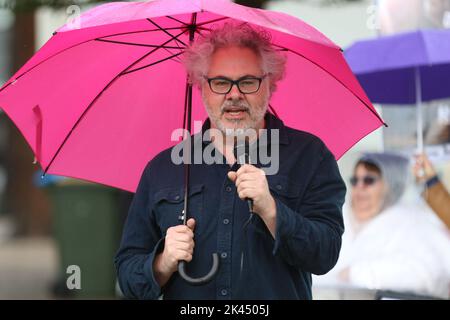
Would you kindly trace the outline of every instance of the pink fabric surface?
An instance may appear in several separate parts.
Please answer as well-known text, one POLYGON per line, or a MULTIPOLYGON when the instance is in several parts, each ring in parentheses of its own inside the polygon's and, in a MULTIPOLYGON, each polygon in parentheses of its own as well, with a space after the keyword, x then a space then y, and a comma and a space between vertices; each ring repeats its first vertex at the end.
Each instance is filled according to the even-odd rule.
MULTIPOLYGON (((325 142, 337 159, 362 138, 383 124, 381 120, 351 71, 338 47, 317 30, 300 20, 282 13, 243 7, 225 0, 208 1, 192 0, 161 0, 148 2, 128 2, 110 3, 93 8, 81 16, 81 29, 70 30, 64 25, 0 90, 0 106, 17 126, 34 152, 42 167, 52 173, 79 178, 135 192, 144 165, 160 151, 176 143, 170 139, 173 129, 182 128, 186 74, 179 60, 180 56, 156 63, 174 54, 181 54, 181 43, 170 38, 175 34, 184 44, 189 42, 186 26, 191 21, 192 13, 197 13, 197 24, 210 29, 209 20, 216 26, 232 19, 249 22, 270 32, 274 46, 284 48, 288 59, 286 78, 280 82, 271 102, 278 115, 289 126, 315 134, 325 142), (171 47, 167 49, 151 47, 163 44, 171 47)), ((206 116, 199 92, 195 89, 193 101, 193 121, 204 121, 206 116)))

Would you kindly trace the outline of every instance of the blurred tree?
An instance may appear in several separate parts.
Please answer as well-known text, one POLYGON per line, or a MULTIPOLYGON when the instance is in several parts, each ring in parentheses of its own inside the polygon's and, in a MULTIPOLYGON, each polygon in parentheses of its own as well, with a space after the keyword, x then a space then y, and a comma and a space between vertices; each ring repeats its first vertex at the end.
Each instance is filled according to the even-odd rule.
MULTIPOLYGON (((17 225, 17 232, 21 235, 33 235, 46 233, 48 231, 49 217, 49 207, 46 195, 42 190, 38 189, 32 185, 32 179, 33 173, 36 168, 32 165, 33 156, 30 149, 16 127, 11 121, 7 121, 8 127, 8 145, 9 149, 6 156, 6 164, 8 175, 8 180, 6 188, 5 206, 5 210, 14 215, 17 225)), ((15 14, 15 18, 12 30, 12 41, 11 45, 12 61, 12 71, 15 72, 32 56, 35 50, 35 21, 34 8, 17 1, 17 5, 11 0, 8 7, 14 10, 15 14)))
MULTIPOLYGON (((269 1, 270 0, 235 0, 235 4, 236 3, 250 7, 259 8, 264 8, 265 6, 269 1)), ((330 4, 346 2, 351 2, 362 1, 360 0, 317 0, 324 4, 330 4)), ((296 0, 294 1, 301 2, 306 0, 296 0)))
POLYGON ((250 7, 259 8, 263 8, 268 1, 269 0, 236 0, 235 3, 243 5, 250 7))
MULTIPOLYGON (((32 184, 33 174, 39 168, 32 165, 33 155, 31 150, 18 130, 11 121, 7 121, 8 147, 5 163, 8 174, 8 180, 5 195, 5 202, 3 210, 14 215, 17 225, 17 235, 45 235, 50 233, 50 204, 46 193, 32 184)), ((9 8, 14 12, 15 18, 12 30, 12 43, 10 44, 12 60, 12 71, 16 72, 35 53, 35 12, 38 7, 49 6, 53 8, 63 8, 75 4, 80 5, 100 1, 96 0, 12 0, 0 0, 0 8, 9 8)))
POLYGON ((0 0, 0 7, 8 8, 16 12, 33 11, 40 7, 45 6, 53 8, 62 8, 67 7, 73 5, 84 5, 92 3, 103 2, 113 2, 114 0, 110 1, 90 0, 0 0))

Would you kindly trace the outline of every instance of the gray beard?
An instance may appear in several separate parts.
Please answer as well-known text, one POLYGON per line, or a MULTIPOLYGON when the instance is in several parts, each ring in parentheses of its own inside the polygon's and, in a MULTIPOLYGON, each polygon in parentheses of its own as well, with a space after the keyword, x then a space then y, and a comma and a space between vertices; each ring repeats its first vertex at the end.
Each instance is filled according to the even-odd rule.
POLYGON ((268 102, 266 100, 264 107, 251 109, 251 107, 245 102, 241 100, 227 100, 222 104, 221 109, 221 114, 217 117, 211 112, 211 108, 207 105, 204 99, 203 100, 204 104, 210 120, 212 124, 224 134, 224 136, 234 136, 239 135, 249 129, 256 130, 258 125, 263 119, 267 110, 268 106, 268 102), (224 113, 227 107, 231 107, 232 106, 245 108, 249 115, 250 120, 230 120, 235 124, 233 128, 226 128, 221 119, 220 118, 224 113))

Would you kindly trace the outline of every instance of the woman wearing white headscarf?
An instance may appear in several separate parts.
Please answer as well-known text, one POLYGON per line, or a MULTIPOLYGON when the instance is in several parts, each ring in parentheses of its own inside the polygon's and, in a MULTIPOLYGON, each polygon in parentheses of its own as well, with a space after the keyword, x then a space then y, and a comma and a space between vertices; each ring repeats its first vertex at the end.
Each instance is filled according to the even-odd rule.
MULTIPOLYGON (((398 204, 405 190, 409 168, 409 161, 402 156, 384 153, 371 153, 365 155, 356 163, 351 182, 351 210, 347 210, 344 216, 346 230, 344 234, 340 258, 335 268, 323 279, 332 279, 338 283, 364 288, 398 291, 447 298, 450 291, 450 238, 448 233, 443 232, 428 220, 424 212, 398 204)), ((327 283, 321 279, 315 279, 320 283, 327 283)))

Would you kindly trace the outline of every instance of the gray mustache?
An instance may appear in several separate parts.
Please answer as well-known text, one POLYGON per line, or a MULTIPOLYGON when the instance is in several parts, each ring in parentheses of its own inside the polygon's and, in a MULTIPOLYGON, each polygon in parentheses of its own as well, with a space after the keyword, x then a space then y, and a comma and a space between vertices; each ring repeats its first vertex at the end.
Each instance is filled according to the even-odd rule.
POLYGON ((240 111, 249 112, 250 110, 250 109, 246 103, 242 102, 227 101, 222 105, 221 110, 222 114, 225 112, 236 111, 240 111))

